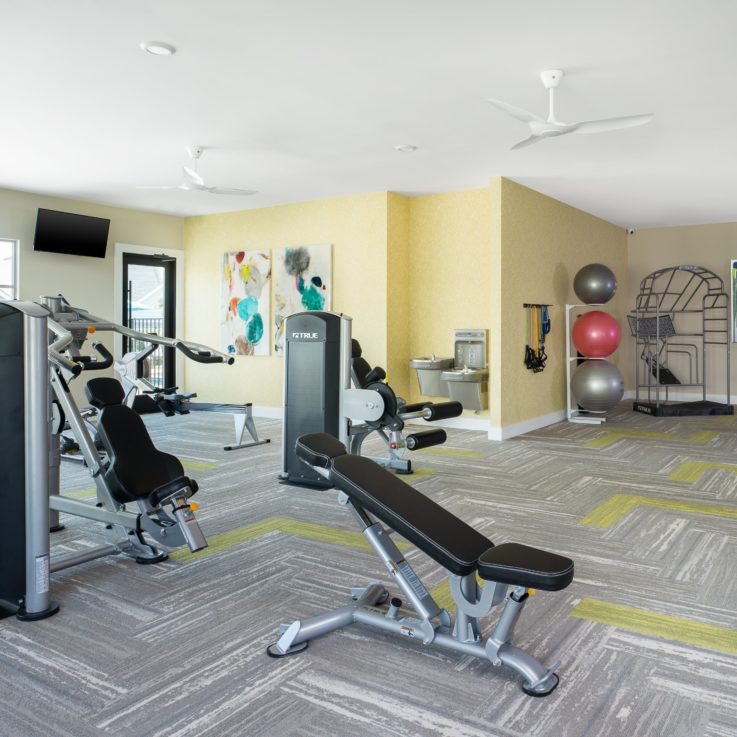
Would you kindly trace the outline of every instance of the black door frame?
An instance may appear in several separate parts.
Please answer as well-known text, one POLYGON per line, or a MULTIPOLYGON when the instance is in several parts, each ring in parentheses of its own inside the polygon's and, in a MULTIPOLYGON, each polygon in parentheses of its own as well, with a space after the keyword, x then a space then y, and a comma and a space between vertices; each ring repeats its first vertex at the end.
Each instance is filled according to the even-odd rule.
MULTIPOLYGON (((130 283, 128 275, 128 266, 133 265, 164 267, 164 284, 165 290, 164 313, 164 336, 169 337, 175 337, 176 325, 176 271, 177 259, 173 256, 162 254, 144 254, 129 252, 122 252, 122 324, 127 327, 131 318, 130 309, 130 283)), ((176 365, 175 348, 163 348, 164 356, 164 384, 166 388, 176 386, 176 365)), ((130 339, 123 335, 123 355, 130 350, 130 339)))

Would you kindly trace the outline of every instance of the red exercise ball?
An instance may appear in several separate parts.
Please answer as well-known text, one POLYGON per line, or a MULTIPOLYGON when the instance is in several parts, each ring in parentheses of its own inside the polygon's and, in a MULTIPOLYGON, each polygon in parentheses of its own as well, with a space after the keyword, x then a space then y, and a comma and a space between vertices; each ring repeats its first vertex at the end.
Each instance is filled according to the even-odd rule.
POLYGON ((621 339, 621 330, 615 318, 602 311, 596 310, 585 313, 575 321, 572 331, 572 341, 578 352, 588 358, 604 358, 612 354, 617 348, 621 339))

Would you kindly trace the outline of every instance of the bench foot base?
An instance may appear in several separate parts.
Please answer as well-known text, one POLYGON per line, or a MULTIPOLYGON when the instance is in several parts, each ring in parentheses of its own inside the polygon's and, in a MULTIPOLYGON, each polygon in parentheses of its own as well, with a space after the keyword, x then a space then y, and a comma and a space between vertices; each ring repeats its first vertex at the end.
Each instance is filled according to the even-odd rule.
POLYGON ((286 652, 283 652, 277 647, 278 643, 273 643, 267 647, 266 652, 269 657, 276 658, 282 658, 302 652, 308 647, 308 642, 306 641, 290 647, 286 652))

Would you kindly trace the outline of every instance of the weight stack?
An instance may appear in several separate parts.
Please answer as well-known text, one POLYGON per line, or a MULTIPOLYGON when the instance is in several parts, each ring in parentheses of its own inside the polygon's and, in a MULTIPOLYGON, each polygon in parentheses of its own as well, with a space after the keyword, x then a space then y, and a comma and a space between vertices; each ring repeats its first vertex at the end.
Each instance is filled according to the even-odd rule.
POLYGON ((347 341, 350 346, 350 329, 345 330, 342 324, 350 325, 349 319, 330 312, 305 312, 288 316, 285 321, 284 411, 281 479, 283 483, 328 488, 332 485, 296 457, 295 444, 298 437, 307 433, 326 432, 339 439, 341 424, 341 396, 343 388, 341 341, 344 333, 348 333, 347 341))

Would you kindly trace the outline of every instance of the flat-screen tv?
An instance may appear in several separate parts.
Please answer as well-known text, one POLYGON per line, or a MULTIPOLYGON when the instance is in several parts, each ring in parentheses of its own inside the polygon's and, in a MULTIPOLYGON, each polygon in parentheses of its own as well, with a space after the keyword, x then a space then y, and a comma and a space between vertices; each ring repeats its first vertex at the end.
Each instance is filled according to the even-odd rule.
POLYGON ((101 258, 105 257, 110 221, 106 219, 39 208, 38 212, 34 242, 34 250, 57 253, 101 258))

